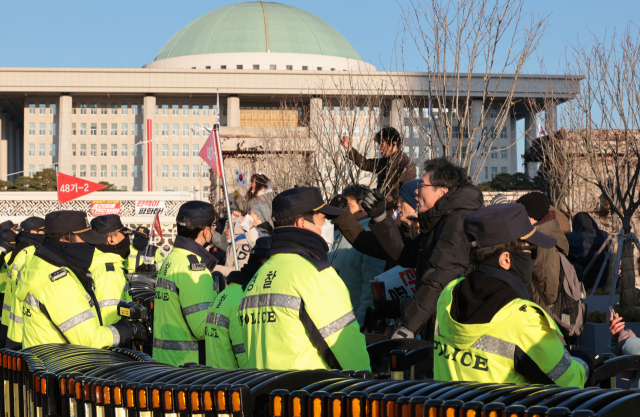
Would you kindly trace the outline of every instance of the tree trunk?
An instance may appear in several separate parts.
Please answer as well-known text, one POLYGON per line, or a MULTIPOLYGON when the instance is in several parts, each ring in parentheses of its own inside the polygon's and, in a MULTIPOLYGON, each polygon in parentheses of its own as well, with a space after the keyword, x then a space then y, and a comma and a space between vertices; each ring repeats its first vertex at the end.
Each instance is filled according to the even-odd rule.
MULTIPOLYGON (((611 291, 615 293, 616 288, 611 288, 613 275, 618 273, 618 271, 614 271, 615 264, 615 260, 618 248, 618 238, 613 238, 611 243, 612 247, 611 255, 609 259, 606 274, 607 280, 606 284, 605 289, 611 289, 611 291)), ((622 259, 621 262, 622 264, 622 259)))
POLYGON ((621 290, 620 297, 620 303, 623 310, 634 307, 636 298, 635 293, 635 279, 633 255, 634 244, 630 241, 626 241, 623 246, 621 262, 621 269, 620 286, 621 290))

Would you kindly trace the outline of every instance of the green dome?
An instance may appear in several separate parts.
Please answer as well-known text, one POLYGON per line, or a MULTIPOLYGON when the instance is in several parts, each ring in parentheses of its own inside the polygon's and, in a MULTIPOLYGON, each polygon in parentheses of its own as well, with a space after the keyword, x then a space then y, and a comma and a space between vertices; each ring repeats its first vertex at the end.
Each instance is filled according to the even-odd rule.
POLYGON ((293 6, 258 1, 234 4, 218 8, 189 23, 169 40, 155 58, 155 61, 168 58, 204 54, 244 52, 265 52, 294 53, 333 56, 361 60, 360 56, 351 45, 338 31, 323 20, 312 14, 293 6))

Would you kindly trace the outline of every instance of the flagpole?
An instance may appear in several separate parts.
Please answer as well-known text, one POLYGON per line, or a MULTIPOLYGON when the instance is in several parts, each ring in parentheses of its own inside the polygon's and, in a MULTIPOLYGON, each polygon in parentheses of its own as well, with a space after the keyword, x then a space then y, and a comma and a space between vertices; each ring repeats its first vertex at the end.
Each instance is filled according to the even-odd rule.
POLYGON ((57 164, 55 165, 56 169, 56 184, 58 200, 58 211, 61 211, 61 206, 60 202, 59 189, 60 191, 59 185, 58 170, 58 166, 57 164))
POLYGON ((224 194, 226 207, 230 230, 232 250, 234 259, 234 266, 236 271, 239 271, 238 264, 237 255, 235 241, 232 218, 227 188, 226 177, 222 155, 222 151, 219 136, 219 125, 215 124, 214 126, 216 145, 219 151, 223 185, 224 190, 224 194))
POLYGON ((152 226, 150 228, 149 239, 147 247, 145 250, 145 253, 143 262, 146 264, 146 258, 148 257, 149 251, 149 247, 151 246, 151 242, 154 235, 154 231, 155 215, 154 218, 153 223, 149 226, 152 226))

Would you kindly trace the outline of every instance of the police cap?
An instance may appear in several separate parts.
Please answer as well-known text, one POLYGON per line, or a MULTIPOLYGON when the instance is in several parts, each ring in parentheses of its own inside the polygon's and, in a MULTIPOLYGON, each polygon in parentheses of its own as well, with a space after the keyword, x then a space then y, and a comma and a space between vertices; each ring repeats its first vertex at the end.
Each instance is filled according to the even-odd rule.
POLYGON ((16 243, 16 239, 17 235, 14 231, 9 229, 6 229, 0 232, 0 240, 10 245, 15 245, 16 243))
POLYGON ((13 229, 15 225, 14 224, 11 220, 8 220, 1 223, 0 224, 0 231, 4 230, 8 230, 13 229))
POLYGON ((464 231, 474 238, 472 246, 479 248, 501 245, 518 240, 523 240, 542 248, 552 248, 558 243, 555 238, 538 231, 531 223, 525 207, 521 204, 513 203, 507 203, 488 206, 469 214, 464 221, 464 231))
POLYGON ((274 221, 299 215, 308 212, 317 212, 325 214, 327 218, 332 219, 344 213, 344 210, 328 205, 323 199, 319 190, 315 187, 297 187, 285 191, 279 194, 273 199, 272 206, 272 217, 274 221))
POLYGON ((150 231, 149 228, 143 226, 139 226, 135 228, 134 232, 134 236, 142 237, 144 238, 148 238, 149 236, 150 231))
POLYGON ((104 241, 104 237, 96 231, 92 229, 87 219, 86 213, 81 211, 55 211, 45 215, 45 226, 44 230, 46 235, 67 233, 71 232, 80 237, 84 242, 95 245, 104 241))
POLYGON ((215 211, 213 205, 209 203, 200 201, 189 201, 181 206, 178 213, 177 220, 178 225, 194 227, 200 227, 212 224, 216 219, 215 211))
POLYGON ((43 230, 45 226, 45 221, 43 218, 37 217, 33 216, 35 217, 29 217, 19 224, 21 228, 26 231, 36 231, 43 230))
POLYGON ((113 232, 118 231, 124 235, 132 235, 134 231, 124 226, 121 221, 120 216, 115 214, 111 214, 109 215, 102 215, 94 218, 91 222, 91 227, 97 232, 103 235, 113 232))

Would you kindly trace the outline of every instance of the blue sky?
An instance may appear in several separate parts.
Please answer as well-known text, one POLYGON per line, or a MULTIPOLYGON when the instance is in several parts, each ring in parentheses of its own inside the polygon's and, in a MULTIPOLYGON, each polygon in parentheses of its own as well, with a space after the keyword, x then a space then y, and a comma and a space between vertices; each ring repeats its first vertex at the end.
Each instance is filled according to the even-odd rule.
MULTIPOLYGON (((39 1, 27 0, 13 1, 5 0, 0 3, 0 67, 139 67, 152 60, 171 36, 195 18, 218 7, 238 2, 233 0, 196 1, 136 0, 87 1, 73 0, 39 1)), ((591 0, 525 0, 527 8, 548 16, 549 28, 537 51, 549 71, 563 70, 567 43, 574 43, 579 36, 582 43, 588 43, 594 34, 599 36, 615 28, 622 29, 630 19, 640 15, 640 0, 611 0, 607 2, 591 0)), ((364 60, 380 68, 388 67, 401 19, 401 7, 409 4, 409 0, 321 0, 282 0, 281 2, 307 10, 328 22, 348 39, 364 60)), ((407 70, 424 70, 424 63, 410 47, 404 56, 407 70)), ((536 64, 528 68, 533 72, 538 68, 536 64)))

